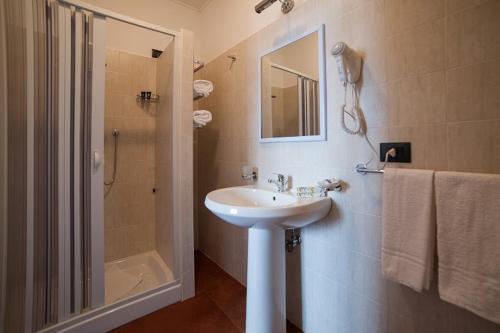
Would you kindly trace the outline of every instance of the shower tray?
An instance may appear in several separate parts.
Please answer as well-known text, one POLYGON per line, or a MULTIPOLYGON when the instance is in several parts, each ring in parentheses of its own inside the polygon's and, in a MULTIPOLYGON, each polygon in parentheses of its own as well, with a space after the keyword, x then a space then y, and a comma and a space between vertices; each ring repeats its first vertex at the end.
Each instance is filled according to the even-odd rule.
POLYGON ((121 299, 129 297, 152 289, 174 280, 173 273, 156 251, 150 251, 113 261, 105 264, 105 304, 111 304, 121 299))

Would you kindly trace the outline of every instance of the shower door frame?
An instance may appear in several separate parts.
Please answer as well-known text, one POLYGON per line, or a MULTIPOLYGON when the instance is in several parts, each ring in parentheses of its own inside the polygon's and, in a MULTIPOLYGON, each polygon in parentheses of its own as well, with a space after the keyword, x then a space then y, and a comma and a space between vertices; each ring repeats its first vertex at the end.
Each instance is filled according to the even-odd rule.
MULTIPOLYGON (((185 101, 192 101, 191 97, 192 91, 182 91, 187 65, 192 74, 192 68, 185 56, 186 48, 183 40, 191 41, 192 35, 188 30, 174 31, 74 0, 55 0, 61 5, 89 12, 100 18, 109 18, 172 36, 174 45, 173 110, 173 166, 172 170, 173 186, 173 235, 174 267, 172 267, 176 280, 170 283, 109 305, 102 305, 104 294, 92 297, 95 301, 90 304, 95 307, 83 313, 72 316, 68 311, 66 300, 61 299, 70 293, 67 273, 63 273, 59 286, 65 296, 59 296, 63 309, 59 311, 58 319, 62 321, 39 332, 105 332, 122 325, 132 320, 174 303, 194 296, 194 270, 192 238, 186 231, 189 219, 181 213, 183 205, 181 191, 190 189, 180 181, 183 169, 182 160, 182 149, 183 128, 188 119, 181 113, 189 107, 185 101)), ((98 188, 102 187, 103 179, 102 165, 93 170, 91 182, 92 194, 92 239, 91 244, 92 258, 96 258, 97 265, 92 264, 92 276, 99 277, 93 282, 91 293, 95 294, 96 290, 100 290, 104 293, 104 270, 103 201, 93 194, 100 193, 98 188)), ((92 91, 92 114, 101 111, 102 115, 92 118, 92 138, 91 147, 94 160, 97 153, 102 156, 104 139, 104 72, 94 77, 92 91)), ((26 293, 30 294, 33 290, 33 269, 29 264, 33 259, 33 203, 28 200, 27 271, 26 293)), ((28 73, 34 70, 32 50, 33 40, 30 18, 32 11, 31 0, 23 0, 26 6, 27 17, 28 73)), ((28 93, 28 118, 32 121, 28 125, 28 139, 33 138, 33 105, 29 103, 32 98, 32 92, 28 93)), ((25 332, 31 332, 32 309, 27 295, 25 322, 25 332)), ((104 68, 104 53, 100 56, 94 52, 94 64, 104 68)), ((58 238, 63 239, 68 234, 67 221, 63 222, 64 226, 58 238)), ((68 243, 63 241, 60 245, 60 253, 68 250, 68 243)), ((104 45, 104 33, 93 41, 104 45)), ((67 259, 59 258, 59 266, 67 267, 67 259)), ((76 91, 80 83, 76 80, 76 91)), ((67 198, 60 197, 66 204, 67 198)), ((65 48, 69 47, 67 37, 65 48)), ((67 217, 67 212, 62 213, 67 217)), ((65 139, 69 139, 67 133, 65 139)))
MULTIPOLYGON (((7 112, 0 112, 0 323, 4 323, 5 309, 6 263, 7 237, 7 149, 7 112)), ((7 79, 6 56, 6 45, 4 24, 0 24, 0 108, 7 111, 7 79)), ((0 22, 5 22, 5 18, 3 5, 0 5, 0 22)), ((3 333, 3 324, 0 324, 0 333, 3 333)))

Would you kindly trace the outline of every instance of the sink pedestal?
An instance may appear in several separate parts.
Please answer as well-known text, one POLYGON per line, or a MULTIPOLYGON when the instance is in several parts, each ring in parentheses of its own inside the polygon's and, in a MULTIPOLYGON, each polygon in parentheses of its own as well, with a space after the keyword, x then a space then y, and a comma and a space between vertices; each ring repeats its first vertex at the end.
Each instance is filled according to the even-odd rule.
POLYGON ((246 333, 286 333, 286 305, 285 232, 283 228, 270 224, 260 228, 258 224, 249 229, 248 242, 247 292, 246 321, 246 333))

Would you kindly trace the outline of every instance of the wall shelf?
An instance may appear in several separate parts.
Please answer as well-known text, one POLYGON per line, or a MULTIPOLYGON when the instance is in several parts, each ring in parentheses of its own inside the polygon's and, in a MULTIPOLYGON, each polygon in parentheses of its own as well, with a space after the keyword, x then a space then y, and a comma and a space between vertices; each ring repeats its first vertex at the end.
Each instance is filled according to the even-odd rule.
POLYGON ((139 93, 136 97, 136 101, 138 102, 145 103, 157 103, 159 100, 160 96, 156 94, 151 94, 151 96, 149 99, 145 98, 143 98, 139 93))

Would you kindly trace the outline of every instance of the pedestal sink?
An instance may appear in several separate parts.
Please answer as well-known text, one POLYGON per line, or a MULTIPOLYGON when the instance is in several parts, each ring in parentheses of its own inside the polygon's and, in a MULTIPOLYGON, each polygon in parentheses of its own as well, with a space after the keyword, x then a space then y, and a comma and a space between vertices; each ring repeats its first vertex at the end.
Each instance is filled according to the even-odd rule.
POLYGON ((231 224, 249 229, 248 244, 246 333, 286 333, 286 295, 285 262, 285 229, 302 227, 319 220, 326 216, 331 208, 331 198, 323 198, 300 199, 290 192, 278 193, 266 189, 248 186, 219 189, 211 192, 206 196, 205 203, 206 207, 223 220, 231 224))

